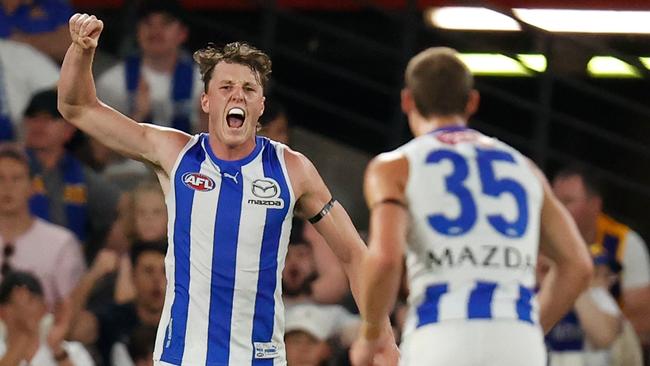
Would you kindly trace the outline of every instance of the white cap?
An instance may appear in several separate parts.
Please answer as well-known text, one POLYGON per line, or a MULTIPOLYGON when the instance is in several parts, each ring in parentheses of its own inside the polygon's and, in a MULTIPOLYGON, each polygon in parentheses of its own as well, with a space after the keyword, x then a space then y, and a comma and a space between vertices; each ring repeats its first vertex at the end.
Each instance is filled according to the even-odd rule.
POLYGON ((336 319, 332 319, 332 313, 327 306, 308 303, 288 306, 285 313, 285 334, 294 331, 303 331, 313 336, 319 340, 324 341, 331 337, 335 333, 336 323, 336 319))

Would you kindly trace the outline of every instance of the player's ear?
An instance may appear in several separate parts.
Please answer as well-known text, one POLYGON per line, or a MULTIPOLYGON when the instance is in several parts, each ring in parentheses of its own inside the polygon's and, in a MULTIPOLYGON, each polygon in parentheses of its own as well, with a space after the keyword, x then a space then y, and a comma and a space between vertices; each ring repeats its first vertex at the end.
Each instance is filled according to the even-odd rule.
POLYGON ((465 112, 466 119, 470 119, 468 118, 477 112, 480 102, 480 95, 478 91, 474 89, 472 89, 469 94, 468 96, 468 100, 466 105, 465 112))
POLYGON ((262 99, 261 103, 261 107, 260 116, 262 116, 265 110, 265 103, 266 97, 263 96, 262 99))
POLYGON ((200 99, 201 105, 201 109, 207 114, 209 114, 209 101, 207 93, 203 92, 201 95, 201 101, 200 99))
POLYGON ((404 114, 408 115, 415 107, 415 103, 411 91, 407 88, 403 88, 401 92, 401 108, 404 113, 404 114))

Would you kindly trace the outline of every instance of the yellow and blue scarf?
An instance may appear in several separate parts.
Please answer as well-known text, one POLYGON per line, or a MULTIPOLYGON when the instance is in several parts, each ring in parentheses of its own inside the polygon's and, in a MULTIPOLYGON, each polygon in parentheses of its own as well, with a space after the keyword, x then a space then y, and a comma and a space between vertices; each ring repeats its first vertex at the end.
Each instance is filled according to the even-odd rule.
MULTIPOLYGON (((86 237, 87 211, 87 188, 82 163, 67 152, 60 163, 59 168, 62 172, 64 185, 63 198, 67 220, 67 228, 74 232, 78 239, 83 242, 86 237)), ((50 214, 50 198, 47 193, 45 186, 41 168, 35 162, 35 157, 32 151, 28 151, 32 164, 34 176, 33 180, 34 192, 30 200, 30 209, 33 214, 47 221, 51 221, 50 214)))

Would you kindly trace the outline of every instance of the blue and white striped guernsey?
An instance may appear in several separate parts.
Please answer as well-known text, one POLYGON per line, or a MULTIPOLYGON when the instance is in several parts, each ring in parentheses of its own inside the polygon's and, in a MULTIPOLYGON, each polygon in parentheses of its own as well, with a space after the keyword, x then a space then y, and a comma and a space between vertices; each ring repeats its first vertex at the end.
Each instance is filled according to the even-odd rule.
POLYGON ((539 309, 533 292, 539 240, 541 211, 543 200, 543 188, 525 157, 508 145, 468 128, 454 126, 440 129, 419 137, 398 149, 408 160, 409 170, 405 193, 410 215, 406 260, 410 291, 409 296, 410 309, 403 333, 405 337, 423 327, 431 327, 446 321, 466 322, 515 321, 538 327, 539 309))
POLYGON ((170 176, 171 184, 166 199, 169 216, 169 245, 166 261, 167 291, 154 352, 154 359, 177 365, 286 365, 283 339, 284 309, 281 298, 281 274, 287 249, 295 199, 293 195, 284 158, 285 146, 262 137, 256 137, 256 147, 250 155, 238 161, 226 161, 218 159, 211 150, 206 133, 194 136, 182 150, 170 176))

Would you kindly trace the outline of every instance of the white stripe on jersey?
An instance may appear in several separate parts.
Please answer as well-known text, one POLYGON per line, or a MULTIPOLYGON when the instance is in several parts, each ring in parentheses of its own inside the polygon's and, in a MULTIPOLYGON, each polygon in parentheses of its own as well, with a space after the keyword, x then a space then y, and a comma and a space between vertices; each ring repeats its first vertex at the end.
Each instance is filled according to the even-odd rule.
MULTIPOLYGON (((211 290, 209 281, 194 281, 190 279, 205 278, 211 278, 213 251, 213 245, 201 245, 200 238, 209 237, 214 237, 216 212, 222 179, 214 179, 215 187, 212 191, 202 192, 200 196, 195 196, 191 214, 192 219, 190 230, 190 272, 188 312, 187 327, 183 357, 183 363, 201 365, 206 364, 208 331, 208 322, 205 318, 205 314, 209 314, 210 301, 208 301, 211 290)), ((209 176, 214 176, 216 171, 206 153, 205 158, 201 164, 200 173, 209 176)))
MULTIPOLYGON (((233 311, 231 319, 231 333, 230 350, 250 349, 250 352, 231 352, 229 363, 233 365, 248 365, 252 363, 253 346, 250 342, 239 344, 238 339, 250 339, 253 329, 253 319, 255 311, 255 304, 258 282, 258 270, 260 262, 260 255, 266 215, 266 211, 253 209, 246 202, 251 197, 249 191, 244 191, 242 197, 242 206, 239 230, 239 242, 253 243, 257 245, 248 247, 238 246, 236 264, 238 268, 235 279, 235 289, 233 301, 233 311)), ((251 163, 242 167, 242 176, 264 176, 261 161, 263 154, 259 154, 251 163)))

